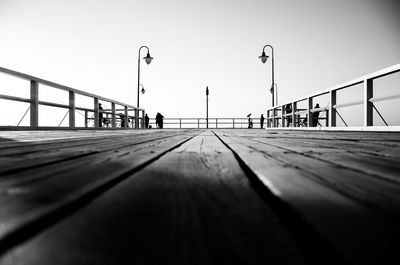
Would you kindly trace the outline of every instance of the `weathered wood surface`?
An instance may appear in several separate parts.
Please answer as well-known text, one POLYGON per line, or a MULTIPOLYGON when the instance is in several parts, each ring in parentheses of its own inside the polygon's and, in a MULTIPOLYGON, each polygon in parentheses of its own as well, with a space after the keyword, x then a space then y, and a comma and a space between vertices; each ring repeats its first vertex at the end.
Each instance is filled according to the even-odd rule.
POLYGON ((248 130, 148 130, 144 131, 66 131, 14 132, 0 131, 0 264, 257 264, 261 262, 274 264, 389 264, 390 258, 396 258, 394 265, 399 262, 400 244, 400 133, 319 132, 248 130))

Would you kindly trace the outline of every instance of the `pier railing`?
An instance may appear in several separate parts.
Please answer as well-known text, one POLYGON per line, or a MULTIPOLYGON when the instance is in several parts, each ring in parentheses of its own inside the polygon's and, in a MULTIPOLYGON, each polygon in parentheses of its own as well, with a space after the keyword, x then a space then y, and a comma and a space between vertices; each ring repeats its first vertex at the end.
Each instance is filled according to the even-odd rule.
MULTIPOLYGON (((182 129, 189 128, 207 128, 207 118, 163 118, 163 128, 178 128, 182 129)), ((226 129, 235 128, 249 128, 249 122, 248 118, 208 118, 208 128, 221 128, 219 129, 228 128, 226 129)), ((260 118, 252 118, 252 128, 261 128, 260 122, 260 118)), ((155 123, 155 119, 151 118, 149 124, 153 128, 157 128, 155 123)))
MULTIPOLYGON (((23 116, 18 118, 19 121, 12 124, 4 124, 0 119, 0 128, 29 128, 33 129, 46 128, 98 128, 103 127, 106 120, 108 127, 114 128, 123 127, 144 128, 144 120, 145 110, 131 105, 69 87, 42 79, 37 77, 0 67, 0 72, 9 76, 27 81, 26 85, 29 90, 26 97, 15 96, 16 93, 3 94, 1 88, 8 85, 0 83, 0 105, 4 105, 4 101, 24 103, 25 109, 23 116), (53 108, 63 109, 63 117, 58 125, 41 125, 41 116, 45 114, 44 112, 52 112, 53 108), (41 100, 39 95, 42 88, 46 90, 50 89, 53 90, 63 91, 61 101, 65 103, 60 103, 55 100, 41 100), (82 114, 81 124, 76 124, 76 113, 82 114), (28 113, 29 122, 24 125, 20 125, 28 113), (99 109, 99 104, 108 105, 108 108, 99 109), (67 125, 61 126, 68 116, 67 125), (81 104, 76 104, 77 97, 79 97, 81 104)), ((11 109, 2 109, 3 114, 10 115, 14 111, 11 109)))
POLYGON ((271 128, 285 128, 336 129, 386 130, 400 130, 400 116, 398 115, 400 108, 400 63, 393 66, 350 81, 296 100, 275 107, 267 110, 266 127, 271 128))

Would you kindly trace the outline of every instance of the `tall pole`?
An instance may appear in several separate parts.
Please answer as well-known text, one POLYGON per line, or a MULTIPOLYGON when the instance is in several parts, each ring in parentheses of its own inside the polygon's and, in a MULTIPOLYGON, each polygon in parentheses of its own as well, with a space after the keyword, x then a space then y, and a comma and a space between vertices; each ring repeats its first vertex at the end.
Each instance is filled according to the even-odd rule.
POLYGON ((138 74, 137 91, 137 108, 141 107, 139 105, 139 98, 140 92, 139 94, 140 88, 140 53, 142 48, 146 48, 147 50, 148 55, 149 53, 149 48, 146 46, 142 46, 139 48, 138 57, 138 74))
POLYGON ((208 130, 208 102, 209 90, 207 85, 206 90, 206 126, 208 130))
MULTIPOLYGON (((274 93, 275 89, 274 72, 274 51, 272 46, 270 45, 266 45, 263 47, 263 51, 262 56, 259 57, 265 57, 261 59, 265 59, 263 61, 264 64, 266 62, 266 58, 268 58, 269 57, 265 55, 265 49, 266 47, 270 47, 271 48, 272 60, 272 82, 271 86, 270 91, 272 95, 272 107, 276 106, 275 105, 275 95, 274 93)), ((276 97, 276 103, 278 100, 276 95, 276 97)), ((277 91, 277 88, 276 89, 277 91)))

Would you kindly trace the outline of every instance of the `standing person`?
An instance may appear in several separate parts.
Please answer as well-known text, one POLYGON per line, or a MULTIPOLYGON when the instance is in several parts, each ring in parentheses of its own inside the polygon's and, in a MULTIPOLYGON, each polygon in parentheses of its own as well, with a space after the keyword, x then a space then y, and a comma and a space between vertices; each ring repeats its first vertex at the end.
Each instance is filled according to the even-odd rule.
POLYGON ((261 114, 260 121, 260 128, 263 129, 264 122, 265 118, 264 118, 263 114, 261 114))
POLYGON ((164 117, 161 113, 160 116, 160 127, 162 130, 163 126, 163 121, 164 117))
POLYGON ((155 120, 156 118, 156 128, 160 128, 160 118, 161 114, 158 112, 157 112, 156 116, 155 120))
MULTIPOLYGON (((289 114, 292 113, 292 109, 291 104, 287 104, 285 107, 285 114, 289 114)), ((289 127, 292 122, 292 118, 293 117, 289 116, 285 118, 287 118, 287 127, 289 127)))
POLYGON ((120 122, 121 128, 124 128, 126 126, 125 121, 125 115, 121 113, 116 114, 120 117, 121 124, 120 122))
POLYGON ((149 127, 149 118, 146 112, 145 117, 145 128, 148 129, 149 127))
POLYGON ((251 113, 247 115, 248 119, 248 128, 252 128, 253 127, 253 123, 251 117, 251 113))
POLYGON ((103 104, 99 103, 99 127, 102 127, 103 119, 103 114, 102 110, 103 111, 102 105, 103 104))
MULTIPOLYGON (((318 121, 320 112, 319 110, 317 111, 314 110, 314 113, 313 111, 311 116, 312 118, 311 122, 313 123, 309 124, 313 127, 316 127, 318 125, 318 121)), ((318 103, 317 103, 314 108, 315 109, 319 109, 320 107, 318 103)))

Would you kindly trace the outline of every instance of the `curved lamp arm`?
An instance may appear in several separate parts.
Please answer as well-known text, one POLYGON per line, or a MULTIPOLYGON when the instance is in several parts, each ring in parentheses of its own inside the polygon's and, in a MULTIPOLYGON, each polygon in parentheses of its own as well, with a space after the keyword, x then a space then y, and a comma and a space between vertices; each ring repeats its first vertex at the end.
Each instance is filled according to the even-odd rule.
POLYGON ((139 48, 138 57, 138 74, 137 91, 137 106, 139 109, 139 100, 140 82, 140 57, 142 47, 147 49, 147 55, 144 57, 142 58, 147 62, 145 63, 150 64, 153 58, 150 56, 149 49, 147 46, 142 46, 139 48))

